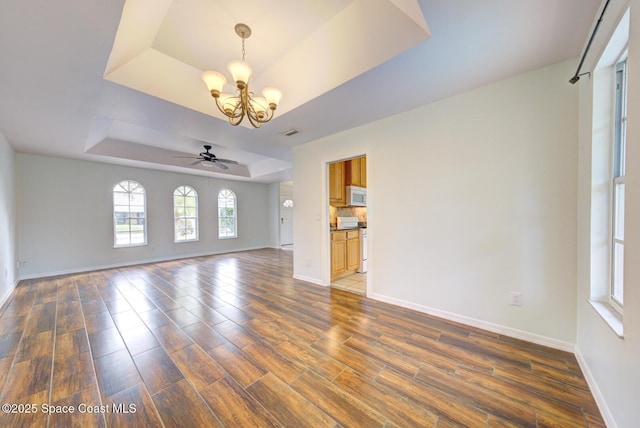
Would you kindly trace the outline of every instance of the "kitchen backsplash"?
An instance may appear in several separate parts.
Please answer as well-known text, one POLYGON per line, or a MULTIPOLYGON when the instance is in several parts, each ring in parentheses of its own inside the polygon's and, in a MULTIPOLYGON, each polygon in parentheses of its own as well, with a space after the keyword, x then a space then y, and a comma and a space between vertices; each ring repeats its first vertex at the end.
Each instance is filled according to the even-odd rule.
POLYGON ((359 222, 367 223, 367 207, 338 207, 330 206, 330 223, 334 226, 337 222, 337 217, 357 217, 359 222))

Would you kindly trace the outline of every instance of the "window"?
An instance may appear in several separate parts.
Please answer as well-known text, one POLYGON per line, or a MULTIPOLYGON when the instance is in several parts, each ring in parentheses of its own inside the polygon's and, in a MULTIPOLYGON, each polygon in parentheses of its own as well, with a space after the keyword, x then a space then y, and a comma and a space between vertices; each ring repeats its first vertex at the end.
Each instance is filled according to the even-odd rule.
POLYGON ((220 239, 233 238, 237 238, 237 220, 236 197, 235 193, 232 190, 224 189, 218 193, 218 234, 220 239))
POLYGON ((113 190, 114 218, 114 247, 146 245, 146 200, 144 187, 132 180, 126 180, 117 184, 113 190))
POLYGON ((604 49, 592 74, 591 130, 590 201, 590 212, 586 215, 590 228, 590 255, 589 260, 590 304, 606 324, 620 338, 624 337, 623 309, 624 295, 625 212, 625 152, 627 79, 631 78, 627 71, 626 59, 628 54, 630 19, 630 10, 626 9, 604 49))
POLYGON ((283 207, 286 208, 293 208, 293 201, 290 199, 286 199, 283 203, 283 207))
POLYGON ((197 193, 191 186, 180 186, 175 190, 173 195, 174 205, 174 232, 175 242, 193 241, 198 240, 198 208, 197 193))
POLYGON ((625 194, 625 165, 626 143, 626 121, 627 117, 626 100, 627 85, 626 84, 627 64, 626 59, 616 64, 615 81, 614 142, 613 153, 612 196, 612 223, 611 276, 611 285, 610 298, 613 304, 622 307, 624 291, 624 272, 623 268, 624 250, 624 216, 625 194))

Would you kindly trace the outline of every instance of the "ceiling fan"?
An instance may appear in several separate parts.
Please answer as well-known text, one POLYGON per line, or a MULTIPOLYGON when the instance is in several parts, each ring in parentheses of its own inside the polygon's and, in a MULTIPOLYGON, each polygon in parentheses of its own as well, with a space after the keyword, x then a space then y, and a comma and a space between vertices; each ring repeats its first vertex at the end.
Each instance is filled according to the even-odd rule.
POLYGON ((210 145, 204 145, 205 152, 201 152, 198 156, 196 161, 189 165, 195 165, 199 163, 207 167, 217 166, 219 168, 226 170, 230 167, 224 164, 238 164, 238 162, 233 160, 219 158, 214 154, 209 151, 213 147, 210 145))

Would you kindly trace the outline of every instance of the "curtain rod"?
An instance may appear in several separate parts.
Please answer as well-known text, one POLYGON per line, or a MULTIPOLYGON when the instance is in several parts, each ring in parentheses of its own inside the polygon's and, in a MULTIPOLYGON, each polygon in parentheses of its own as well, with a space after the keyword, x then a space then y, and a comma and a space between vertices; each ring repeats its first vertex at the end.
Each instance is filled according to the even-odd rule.
MULTIPOLYGON (((602 21, 610 0, 607 0, 604 6, 600 16, 591 35, 581 59, 575 74, 569 81, 569 83, 574 84, 579 81, 581 75, 580 73, 582 67, 586 57, 590 49, 593 40, 597 32, 602 21)), ((583 75, 589 73, 583 73, 583 75)))

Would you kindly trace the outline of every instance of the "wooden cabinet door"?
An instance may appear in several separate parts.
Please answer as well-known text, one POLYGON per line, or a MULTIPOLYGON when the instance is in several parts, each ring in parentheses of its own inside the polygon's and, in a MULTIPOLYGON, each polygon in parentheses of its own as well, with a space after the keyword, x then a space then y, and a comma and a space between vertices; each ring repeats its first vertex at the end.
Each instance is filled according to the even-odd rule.
POLYGON ((345 162, 337 162, 329 165, 329 189, 330 205, 337 206, 346 206, 345 167, 345 162))
POLYGON ((346 243, 346 247, 347 263, 346 270, 353 270, 358 268, 359 264, 359 239, 356 231, 355 238, 348 239, 346 243))
POLYGON ((331 273, 332 277, 339 274, 344 273, 347 267, 346 265, 347 255, 347 240, 337 240, 331 242, 331 273))
POLYGON ((346 161, 346 185, 351 185, 361 187, 366 187, 366 157, 361 157, 346 161))
POLYGON ((347 176, 348 184, 355 186, 361 187, 360 159, 356 158, 348 161, 348 171, 347 176))

